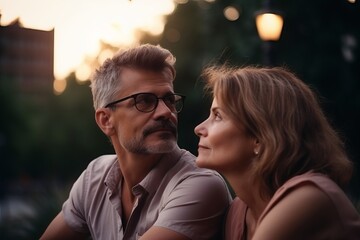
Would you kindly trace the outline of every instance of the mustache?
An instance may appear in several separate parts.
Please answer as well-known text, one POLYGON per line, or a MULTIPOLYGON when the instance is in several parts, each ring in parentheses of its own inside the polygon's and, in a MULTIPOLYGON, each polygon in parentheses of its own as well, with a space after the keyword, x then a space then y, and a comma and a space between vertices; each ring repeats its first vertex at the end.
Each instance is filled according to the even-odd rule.
POLYGON ((153 125, 146 127, 143 132, 143 135, 146 136, 154 132, 161 130, 167 130, 171 132, 175 135, 177 134, 177 126, 173 122, 166 120, 160 120, 153 125))

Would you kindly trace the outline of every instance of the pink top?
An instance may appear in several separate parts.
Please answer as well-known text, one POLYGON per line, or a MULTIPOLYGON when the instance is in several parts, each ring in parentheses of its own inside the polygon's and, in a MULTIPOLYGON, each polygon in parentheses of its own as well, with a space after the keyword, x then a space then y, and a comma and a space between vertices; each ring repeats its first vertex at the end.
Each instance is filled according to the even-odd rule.
MULTIPOLYGON (((333 205, 337 212, 343 226, 342 235, 344 240, 360 239, 360 218, 359 214, 344 192, 338 187, 338 185, 325 175, 318 173, 309 172, 295 177, 287 181, 283 186, 278 189, 266 207, 259 219, 257 224, 259 224, 275 205, 292 190, 302 184, 307 183, 315 185, 320 189, 330 198, 333 203, 333 205)), ((225 232, 224 235, 226 240, 246 240, 246 224, 245 220, 248 207, 242 200, 236 197, 229 208, 226 220, 225 232)))

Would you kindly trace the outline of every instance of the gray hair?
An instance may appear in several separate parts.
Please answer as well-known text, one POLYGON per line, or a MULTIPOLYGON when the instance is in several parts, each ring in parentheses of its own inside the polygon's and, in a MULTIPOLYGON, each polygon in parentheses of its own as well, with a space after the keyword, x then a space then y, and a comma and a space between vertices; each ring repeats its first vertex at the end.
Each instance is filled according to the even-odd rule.
POLYGON ((90 85, 93 97, 93 105, 95 110, 99 108, 103 107, 114 99, 116 95, 121 89, 120 78, 121 73, 124 68, 130 68, 154 71, 157 72, 162 72, 169 69, 173 79, 175 78, 176 72, 174 66, 176 59, 169 50, 163 48, 158 45, 145 44, 120 51, 113 56, 113 57, 106 60, 95 72, 91 80, 91 85, 90 85))

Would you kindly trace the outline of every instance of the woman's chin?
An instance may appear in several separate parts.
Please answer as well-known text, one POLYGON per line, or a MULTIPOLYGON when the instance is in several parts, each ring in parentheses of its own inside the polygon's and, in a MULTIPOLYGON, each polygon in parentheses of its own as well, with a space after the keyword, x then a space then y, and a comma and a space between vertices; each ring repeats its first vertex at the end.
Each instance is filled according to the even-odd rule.
POLYGON ((201 168, 206 168, 213 169, 213 168, 209 162, 204 159, 200 157, 197 157, 196 161, 196 165, 201 168))

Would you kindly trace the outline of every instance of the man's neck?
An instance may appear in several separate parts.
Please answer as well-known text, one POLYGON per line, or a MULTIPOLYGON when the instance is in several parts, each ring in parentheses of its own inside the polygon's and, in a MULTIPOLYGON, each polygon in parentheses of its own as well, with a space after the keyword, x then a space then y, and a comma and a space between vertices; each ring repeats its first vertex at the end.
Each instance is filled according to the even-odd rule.
POLYGON ((131 154, 127 153, 122 155, 118 154, 118 162, 122 173, 123 179, 121 187, 121 199, 123 215, 122 216, 122 220, 125 228, 129 219, 134 205, 137 199, 136 198, 132 191, 133 187, 142 181, 160 160, 163 154, 131 154))
POLYGON ((154 167, 160 160, 164 154, 143 154, 125 153, 123 154, 118 154, 118 159, 120 170, 124 179, 123 186, 127 188, 131 191, 132 188, 143 180, 146 176, 154 167))

